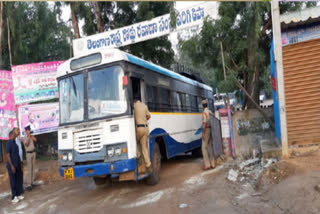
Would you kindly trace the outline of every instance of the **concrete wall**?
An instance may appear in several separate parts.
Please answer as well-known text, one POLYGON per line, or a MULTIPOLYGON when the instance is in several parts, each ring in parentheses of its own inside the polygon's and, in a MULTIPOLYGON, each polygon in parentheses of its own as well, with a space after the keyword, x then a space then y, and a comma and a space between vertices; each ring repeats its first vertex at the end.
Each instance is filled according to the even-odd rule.
MULTIPOLYGON (((261 151, 260 146, 260 142, 275 142, 275 133, 268 122, 264 118, 258 110, 254 109, 250 109, 248 110, 235 112, 232 116, 233 133, 234 137, 235 148, 236 156, 240 158, 246 159, 253 156, 254 151, 257 155, 261 151)), ((266 108, 268 109, 263 109, 273 121, 273 108, 266 108)))

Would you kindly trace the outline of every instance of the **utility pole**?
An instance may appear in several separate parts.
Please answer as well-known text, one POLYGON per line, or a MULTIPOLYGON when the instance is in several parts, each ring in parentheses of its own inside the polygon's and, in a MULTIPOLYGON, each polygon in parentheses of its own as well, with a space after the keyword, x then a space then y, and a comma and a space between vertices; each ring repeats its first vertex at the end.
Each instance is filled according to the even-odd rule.
POLYGON ((285 100, 284 77, 283 70, 282 53, 281 30, 279 3, 279 1, 272 0, 271 4, 272 21, 273 31, 274 53, 276 65, 276 71, 277 77, 276 75, 277 83, 277 90, 279 102, 279 110, 281 135, 282 153, 282 157, 285 158, 289 158, 288 147, 287 125, 286 112, 285 100))
POLYGON ((222 42, 220 42, 221 52, 222 60, 224 75, 224 80, 226 80, 226 74, 225 65, 224 58, 223 49, 222 42))

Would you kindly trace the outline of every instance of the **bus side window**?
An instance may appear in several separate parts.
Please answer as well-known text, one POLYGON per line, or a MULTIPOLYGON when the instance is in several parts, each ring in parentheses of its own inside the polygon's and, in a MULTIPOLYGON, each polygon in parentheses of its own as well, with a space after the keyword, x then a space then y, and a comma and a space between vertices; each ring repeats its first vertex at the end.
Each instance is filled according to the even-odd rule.
POLYGON ((201 112, 203 111, 202 102, 203 99, 201 97, 197 97, 198 105, 198 111, 201 112))
POLYGON ((147 86, 147 96, 146 101, 147 99, 147 105, 149 109, 149 111, 157 111, 157 92, 155 87, 148 85, 147 86))
POLYGON ((209 109, 213 112, 214 111, 213 104, 213 100, 212 99, 208 99, 208 105, 209 109))
POLYGON ((182 108, 182 112, 186 112, 187 111, 186 102, 186 97, 184 93, 179 93, 180 101, 181 99, 182 108))
POLYGON ((170 100, 170 95, 169 90, 163 88, 159 88, 160 102, 160 111, 163 112, 169 112, 171 111, 170 100))
POLYGON ((191 96, 191 112, 198 112, 197 97, 192 95, 191 96))
POLYGON ((172 91, 172 110, 175 112, 180 112, 181 110, 181 101, 178 93, 174 91, 172 91))
POLYGON ((186 102, 187 112, 191 112, 191 99, 189 94, 186 94, 186 102))

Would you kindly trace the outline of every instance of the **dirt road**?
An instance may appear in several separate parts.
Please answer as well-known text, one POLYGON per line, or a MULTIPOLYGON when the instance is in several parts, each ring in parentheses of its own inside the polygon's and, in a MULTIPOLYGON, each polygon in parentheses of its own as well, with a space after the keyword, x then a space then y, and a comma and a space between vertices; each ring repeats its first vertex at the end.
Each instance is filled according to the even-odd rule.
MULTIPOLYGON (((142 182, 113 183, 112 187, 98 189, 90 178, 83 178, 72 181, 57 181, 53 183, 41 185, 30 192, 25 193, 25 200, 15 205, 11 205, 9 193, 0 190, 0 213, 113 213, 159 213, 163 214, 176 213, 221 213, 225 214, 242 213, 250 213, 254 214, 263 213, 320 213, 320 194, 313 189, 313 185, 320 183, 320 167, 316 163, 311 170, 292 174, 277 184, 270 184, 263 189, 257 190, 250 183, 232 182, 227 180, 226 176, 229 169, 228 161, 214 170, 203 172, 201 168, 201 159, 194 159, 189 156, 182 156, 173 160, 164 161, 162 167, 160 184, 153 186, 149 186, 142 182), (186 204, 186 208, 178 208, 182 204, 186 204)), ((310 161, 305 161, 305 164, 310 164, 310 161)))
POLYGON ((227 197, 219 193, 223 192, 225 182, 223 166, 220 166, 216 169, 204 173, 201 169, 201 159, 194 159, 189 156, 182 156, 173 160, 169 160, 163 163, 161 174, 160 183, 155 186, 149 186, 142 182, 129 182, 113 183, 112 187, 101 188, 96 186, 90 178, 82 178, 75 181, 60 181, 53 184, 43 185, 36 188, 31 192, 25 192, 25 200, 20 202, 16 205, 12 205, 9 199, 9 196, 0 198, 0 212, 5 213, 109 213, 113 212, 120 213, 133 213, 137 212, 146 213, 184 213, 188 212, 193 213, 199 212, 206 213, 214 208, 219 213, 235 213, 231 206, 227 197), (181 203, 187 204, 186 208, 178 208, 181 203))

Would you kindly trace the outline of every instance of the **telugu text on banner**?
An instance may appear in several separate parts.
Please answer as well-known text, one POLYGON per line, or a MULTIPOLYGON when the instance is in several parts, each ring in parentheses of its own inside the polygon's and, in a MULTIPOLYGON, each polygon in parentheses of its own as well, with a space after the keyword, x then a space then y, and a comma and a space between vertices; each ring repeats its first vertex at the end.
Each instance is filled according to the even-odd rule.
POLYGON ((64 61, 53 61, 51 62, 47 62, 28 64, 22 65, 12 66, 12 73, 14 92, 14 99, 16 104, 20 104, 33 102, 38 101, 49 100, 58 97, 58 90, 56 78, 57 67, 64 61))

